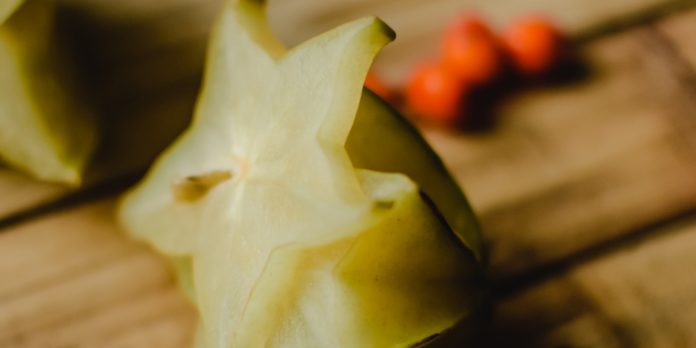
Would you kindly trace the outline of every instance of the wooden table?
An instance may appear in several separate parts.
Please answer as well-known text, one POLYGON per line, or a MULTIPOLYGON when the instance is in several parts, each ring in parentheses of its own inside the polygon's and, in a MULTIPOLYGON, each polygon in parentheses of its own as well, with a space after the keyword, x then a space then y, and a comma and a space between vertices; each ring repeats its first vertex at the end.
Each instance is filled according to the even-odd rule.
MULTIPOLYGON (((378 14, 395 27, 400 37, 380 58, 376 67, 393 83, 400 82, 411 65, 435 53, 440 26, 458 10, 473 9, 502 25, 522 13, 541 12, 551 14, 576 40, 590 74, 570 83, 525 90, 507 97, 497 108, 498 123, 490 130, 473 134, 430 129, 423 130, 466 191, 482 222, 490 258, 490 276, 496 301, 491 346, 580 347, 696 347, 696 276, 691 262, 696 262, 696 40, 696 2, 673 0, 448 0, 430 1, 404 0, 271 0, 270 13, 275 29, 289 45, 358 15, 378 14)), ((63 0, 79 30, 84 66, 101 114, 110 120, 103 147, 85 188, 77 191, 37 182, 3 168, 0 174, 0 347, 188 347, 196 317, 192 308, 175 289, 171 275, 157 255, 122 236, 112 217, 115 198, 187 122, 198 86, 207 32, 220 2, 188 0, 145 1, 63 0)))

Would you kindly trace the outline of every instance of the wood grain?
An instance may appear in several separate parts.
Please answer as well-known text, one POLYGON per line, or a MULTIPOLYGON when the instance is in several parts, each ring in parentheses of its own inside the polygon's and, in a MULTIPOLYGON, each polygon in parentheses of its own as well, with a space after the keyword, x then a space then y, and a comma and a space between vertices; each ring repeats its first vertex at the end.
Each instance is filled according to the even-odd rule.
POLYGON ((463 12, 468 12, 480 14, 502 29, 520 15, 531 14, 543 14, 552 18, 572 36, 584 35, 602 28, 658 12, 691 1, 657 0, 568 0, 564 1, 550 0, 531 0, 519 1, 497 0, 435 0, 429 1, 407 0, 347 0, 335 1, 289 0, 287 1, 270 1, 271 19, 277 33, 287 42, 294 43, 352 19, 368 15, 376 15, 383 19, 397 31, 397 40, 385 49, 377 61, 377 69, 389 81, 393 83, 402 82, 406 77, 405 72, 409 71, 411 66, 425 59, 434 58, 439 47, 439 36, 444 24, 457 14, 463 12))
MULTIPOLYGON (((60 0, 81 46, 76 55, 85 75, 87 88, 94 96, 97 110, 105 125, 101 149, 97 161, 88 174, 86 187, 92 187, 116 177, 139 172, 185 127, 192 110, 200 78, 207 36, 215 14, 223 0, 110 1, 98 0, 60 0)), ((413 63, 436 51, 438 33, 444 21, 460 10, 480 11, 499 24, 521 13, 543 12, 553 16, 572 34, 580 34, 611 22, 630 19, 652 10, 684 2, 680 0, 623 0, 610 2, 577 0, 566 2, 547 0, 508 2, 502 0, 490 1, 459 1, 445 0, 422 2, 410 0, 406 3, 390 0, 373 1, 357 0, 310 1, 306 0, 278 1, 270 0, 269 14, 276 32, 290 45, 331 26, 362 15, 380 15, 399 31, 399 40, 387 49, 376 64, 393 82, 403 77, 413 63), (566 11, 575 6, 583 11, 566 11)), ((29 180, 12 180, 6 185, 0 182, 0 193, 9 197, 22 196, 15 201, 6 198, 0 206, 0 220, 29 209, 46 204, 73 192, 29 180)), ((7 169, 0 169, 0 180, 14 174, 2 174, 7 169)))
POLYGON ((696 320, 696 279, 693 275, 693 265, 696 260, 696 219, 690 218, 662 228, 650 237, 642 239, 597 257, 545 282, 536 285, 498 304, 495 330, 497 341, 494 346, 540 347, 696 347, 696 333, 693 326, 696 320))
POLYGON ((148 250, 123 237, 113 221, 113 202, 102 201, 49 215, 4 231, 0 236, 0 278, 7 280, 0 283, 0 346, 5 347, 182 347, 189 346, 195 317, 192 308, 174 288, 174 283, 164 262, 148 250))
MULTIPOLYGON (((591 74, 572 83, 523 92, 508 98, 498 112, 499 124, 485 133, 465 134, 425 128, 425 133, 465 188, 479 214, 489 243, 492 279, 504 285, 507 279, 527 280, 522 291, 503 289, 506 297, 498 304, 494 330, 495 346, 566 347, 696 347, 693 323, 696 318, 696 278, 691 276, 696 239, 696 141, 693 34, 696 27, 693 10, 645 26, 594 40, 581 48, 591 74), (541 282, 525 276, 547 265, 558 266, 541 282)), ((0 280, 0 318, 0 347, 189 347, 196 313, 176 290, 166 265, 149 250, 125 239, 112 221, 113 200, 103 200, 57 211, 0 230, 0 280)), ((90 172, 90 186, 138 171, 187 123, 196 93, 207 30, 218 3, 189 0, 147 1, 63 0, 75 8, 76 25, 95 29, 84 34, 85 67, 104 117, 110 121, 98 163, 90 172)), ((289 43, 338 22, 367 12, 382 13, 404 35, 381 62, 389 74, 402 76, 407 66, 431 51, 437 29, 454 10, 470 5, 501 22, 522 11, 538 9, 550 12, 578 36, 610 22, 674 3, 668 0, 572 1, 435 1, 431 2, 347 0, 337 3, 304 0, 271 1, 271 12, 276 28, 289 43)), ((71 194, 64 188, 35 182, 6 170, 0 170, 0 220, 71 194)))
POLYGON ((63 197, 71 192, 69 188, 64 187, 60 185, 54 185, 43 183, 38 183, 33 179, 7 168, 0 167, 0 219, 28 210, 37 206, 63 197))
POLYGON ((660 23, 659 27, 674 43, 676 50, 683 58, 689 62, 693 70, 696 70, 696 42, 693 40, 696 35, 696 10, 691 10, 674 16, 660 23))
MULTIPOLYGON (((80 45, 75 51, 76 63, 80 64, 85 87, 92 97, 103 127, 100 148, 91 167, 86 175, 84 189, 95 187, 117 178, 142 172, 161 150, 185 128, 192 112, 202 70, 208 31, 222 1, 170 0, 166 2, 128 1, 64 0, 60 17, 80 45)), ((76 192, 70 189, 18 177, 7 169, 0 167, 0 192, 3 198, 0 204, 0 220, 62 198, 76 192)))
POLYGON ((500 112, 500 122, 490 132, 477 135, 464 135, 433 130, 425 133, 463 186, 478 213, 490 244, 493 273, 500 277, 521 272, 615 238, 635 230, 696 208, 696 149, 689 140, 696 129, 684 126, 696 111, 690 102, 694 95, 681 82, 678 73, 670 69, 672 60, 665 56, 650 30, 638 29, 603 39, 586 47, 584 53, 594 72, 587 80, 553 89, 545 89, 519 96, 508 102, 500 112))

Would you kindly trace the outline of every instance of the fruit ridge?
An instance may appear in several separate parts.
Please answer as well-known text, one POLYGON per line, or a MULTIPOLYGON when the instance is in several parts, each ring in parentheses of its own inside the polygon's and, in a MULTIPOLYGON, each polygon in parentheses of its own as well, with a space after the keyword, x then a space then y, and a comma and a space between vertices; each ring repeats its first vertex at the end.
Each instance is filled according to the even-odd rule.
POLYGON ((407 346, 454 326, 462 316, 468 315, 475 299, 476 262, 472 253, 453 235, 448 224, 423 200, 416 185, 407 176, 356 169, 345 148, 363 93, 362 84, 374 55, 393 38, 393 32, 376 18, 359 19, 316 37, 287 52, 270 34, 262 16, 263 3, 256 0, 229 4, 218 23, 209 51, 205 81, 191 128, 160 158, 144 181, 122 201, 119 220, 133 234, 176 258, 186 290, 201 312, 200 345, 211 347, 324 347, 407 346))

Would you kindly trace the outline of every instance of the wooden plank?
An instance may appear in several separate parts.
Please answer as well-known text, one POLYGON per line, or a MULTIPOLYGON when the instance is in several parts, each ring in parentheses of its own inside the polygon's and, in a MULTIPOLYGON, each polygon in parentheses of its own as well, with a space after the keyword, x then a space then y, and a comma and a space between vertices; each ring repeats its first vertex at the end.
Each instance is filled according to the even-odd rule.
POLYGON ((67 346, 100 347, 105 346, 132 347, 146 345, 150 347, 185 347, 190 345, 195 318, 193 309, 174 288, 174 283, 165 263, 144 247, 129 241, 120 233, 113 220, 113 202, 99 202, 50 215, 3 231, 0 235, 0 278, 7 280, 0 283, 0 346, 23 347, 58 347, 67 346))
POLYGON ((659 28, 660 29, 665 32, 675 45, 676 50, 690 63, 693 70, 696 71, 696 43, 693 38, 696 37, 696 10, 691 10, 672 17, 671 18, 660 23, 659 28))
POLYGON ((290 0, 288 1, 270 1, 272 23, 278 33, 284 41, 294 43, 345 22, 365 15, 377 15, 383 19, 399 33, 396 42, 387 47, 377 62, 377 68, 387 80, 396 83, 404 80, 413 65, 425 59, 433 58, 437 54, 440 33, 444 25, 455 15, 461 12, 471 12, 480 14, 499 27, 503 27, 518 16, 531 13, 542 13, 552 18, 573 37, 594 31, 598 28, 639 17, 667 8, 690 2, 678 0, 569 0, 565 1, 547 0, 510 1, 504 0, 437 0, 429 1, 407 0, 346 0, 336 1, 290 0))
POLYGON ((44 203, 63 197, 71 191, 69 189, 60 185, 40 184, 31 178, 7 168, 0 167, 0 220, 4 217, 28 210, 44 203))
MULTIPOLYGON (((195 314, 181 295, 173 290, 172 282, 164 264, 150 252, 121 237, 112 220, 112 202, 107 201, 54 214, 2 232, 0 236, 0 276, 14 281, 0 283, 0 346, 23 347, 69 346, 88 347, 185 347, 189 345, 195 320, 195 314)), ((685 347, 696 344, 696 337, 691 326, 696 318, 696 278, 691 276, 696 240, 696 217, 663 228, 642 239, 597 257, 545 282, 513 295, 498 304, 494 332, 486 346, 515 347, 685 347)))
MULTIPOLYGON (((200 76, 207 33, 222 0, 112 1, 86 0, 60 0, 80 15, 73 21, 81 35, 81 62, 97 95, 99 112, 109 125, 97 163, 88 176, 88 188, 124 174, 140 171, 185 126, 190 115, 200 76)), ((295 43, 314 33, 359 15, 377 14, 382 16, 399 31, 399 40, 386 51, 378 63, 380 68, 393 77, 404 77, 411 63, 435 52, 436 38, 444 20, 461 9, 479 10, 497 22, 503 22, 520 13, 541 11, 551 14, 572 33, 579 33, 606 22, 634 16, 654 8, 682 2, 678 0, 623 0, 611 2, 576 0, 570 2, 544 1, 458 1, 446 0, 423 2, 410 0, 406 3, 390 0, 374 1, 358 0, 310 1, 304 0, 272 1, 269 12, 277 33, 290 43, 295 43), (566 11, 575 6, 583 11, 566 11)), ((0 220, 17 213, 55 200, 72 191, 32 181, 12 180, 6 184, 0 183, 0 191, 5 197, 19 197, 15 203, 8 198, 0 205, 0 220)), ((4 177, 11 174, 0 174, 0 181, 5 181, 4 177)))
MULTIPOLYGON (((494 276, 501 279, 620 238, 636 229, 693 211, 696 201, 695 154, 690 123, 686 121, 695 111, 685 99, 693 98, 659 34, 645 28, 614 36, 589 45, 585 52, 595 71, 592 78, 575 85, 516 96, 501 112, 501 123, 489 133, 466 135, 431 130, 427 133, 467 190, 481 216, 490 244, 494 276)), ((12 280, 0 283, 0 346, 23 347, 69 346, 156 347, 189 347, 195 313, 176 290, 164 264, 147 250, 121 237, 111 218, 113 203, 107 201, 42 217, 0 233, 0 279, 12 280)), ((696 220, 657 231, 658 236, 578 266, 563 275, 519 293, 500 304, 495 336, 500 346, 544 346, 668 347, 696 345, 690 324, 694 322, 696 285, 689 271, 696 242, 696 220)), ((113 126, 112 134, 130 134, 132 140, 113 135, 113 151, 135 154, 127 159, 134 168, 154 154, 140 152, 139 144, 150 137, 163 139, 176 132, 155 127, 164 115, 173 119, 174 128, 183 127, 197 77, 196 68, 176 70, 181 81, 159 70, 152 81, 138 75, 156 65, 161 56, 202 49, 199 41, 180 30, 176 40, 153 46, 121 43, 123 68, 104 78, 107 105, 114 108, 110 116, 122 119, 113 126), (129 75, 127 66, 148 62, 137 74, 129 75), (142 86, 126 93, 118 92, 131 85, 142 86), (155 101, 141 105, 140 94, 155 101), (158 133, 148 133, 144 129, 158 129, 158 133)), ((147 40, 160 40, 175 24, 164 19, 158 30, 148 31, 132 23, 119 27, 119 21, 139 12, 137 0, 129 0, 120 12, 107 10, 113 2, 101 1, 97 15, 114 16, 115 26, 96 37, 113 38, 152 34, 147 40)), ((3 204, 8 197, 40 199, 61 197, 63 189, 46 187, 33 192, 34 184, 21 187, 24 180, 17 176, 0 184, 3 204)), ((113 155, 93 175, 103 181, 124 167, 113 155)), ((665 31, 679 45, 689 45, 680 28, 675 36, 667 25, 665 31)), ((184 66, 200 64, 201 56, 182 54, 184 66)), ((132 17, 145 23, 151 14, 163 14, 155 5, 142 17, 132 17)), ((624 6, 655 5, 659 2, 621 2, 624 6)), ((96 66, 102 69, 113 64, 104 56, 96 66)), ((0 211, 16 211, 17 204, 0 205, 0 211)), ((17 203, 30 208, 31 200, 17 203)))
MULTIPOLYGON (((115 178, 141 172, 155 157, 187 124, 192 112, 202 69, 208 30, 222 1, 171 0, 164 2, 129 1, 63 0, 72 9, 65 15, 81 46, 77 56, 103 126, 101 148, 95 156, 95 162, 86 175, 84 189, 100 185, 115 178)), ((72 194, 76 190, 27 179, 4 168, 0 172, 0 219, 40 206, 72 194)))
MULTIPOLYGON (((694 203, 693 152, 683 147, 679 140, 690 135, 667 121, 673 118, 682 118, 688 110, 672 110, 674 88, 653 88, 672 83, 669 71, 656 73, 654 67, 664 65, 664 56, 655 53, 645 38, 635 38, 635 31, 591 45, 586 53, 598 72, 592 79, 577 86, 531 93, 513 100, 502 112, 502 122, 490 133, 471 136, 433 131, 427 135, 464 185, 481 216, 491 245, 494 274, 500 277, 521 272, 622 235, 634 229, 692 208, 694 203)), ((108 163, 117 156, 107 156, 98 177, 108 178, 122 168, 135 168, 155 154, 140 150, 140 144, 159 135, 145 130, 158 128, 159 118, 151 115, 185 115, 190 108, 191 98, 186 90, 171 104, 166 98, 138 112, 134 111, 113 126, 114 134, 129 134, 129 137, 114 137, 116 152, 134 154, 108 163)), ((175 131, 160 131, 162 139, 175 131)), ((179 121, 186 117, 172 117, 179 121)))
POLYGON ((687 220, 662 228, 650 237, 624 246, 617 251, 607 253, 551 279, 524 291, 500 303, 497 308, 497 318, 494 328, 496 343, 489 346, 504 347, 690 347, 696 346, 696 332, 694 328, 696 317, 696 279, 693 275, 693 265, 696 260, 696 219, 692 217, 687 220))
POLYGON ((677 74, 670 70, 671 60, 664 55, 652 31, 641 29, 606 38, 588 46, 584 53, 594 72, 589 79, 576 84, 526 93, 506 102, 500 113, 500 122, 490 131, 475 136, 432 130, 425 133, 463 185, 480 217, 486 237, 490 243, 493 272, 497 277, 509 276, 619 237, 639 228, 696 208, 696 148, 687 139, 694 138, 695 128, 682 126, 696 111, 688 102, 694 97, 681 83, 677 74))
POLYGON ((185 307, 177 290, 170 288, 164 288, 145 293, 141 293, 136 297, 104 307, 76 320, 71 320, 31 334, 19 343, 15 341, 12 346, 25 347, 56 347, 67 346, 90 347, 159 347, 163 348, 176 347, 191 348, 192 332, 191 328, 195 326, 195 317, 190 308, 185 307))

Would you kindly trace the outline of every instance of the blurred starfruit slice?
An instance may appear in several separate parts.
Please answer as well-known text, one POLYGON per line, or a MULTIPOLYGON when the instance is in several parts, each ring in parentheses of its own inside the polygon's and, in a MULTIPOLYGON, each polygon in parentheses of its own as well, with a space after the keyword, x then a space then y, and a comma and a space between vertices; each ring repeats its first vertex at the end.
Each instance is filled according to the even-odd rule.
POLYGON ((83 171, 95 147, 96 129, 94 119, 85 103, 78 99, 75 75, 56 27, 55 5, 49 0, 0 0, 0 160, 43 180, 59 182, 74 185, 80 184, 83 171))
POLYGON ((160 157, 143 182, 122 200, 118 219, 133 236, 146 241, 174 259, 184 289, 201 311, 201 323, 197 344, 202 347, 407 347, 422 344, 473 316, 480 299, 480 238, 470 208, 439 160, 415 131, 373 95, 363 91, 362 85, 373 58, 395 35, 377 18, 360 19, 324 33, 287 52, 271 34, 264 16, 264 2, 248 0, 227 5, 212 36, 204 85, 191 127, 160 157), (412 152, 412 159, 400 152, 412 152))

